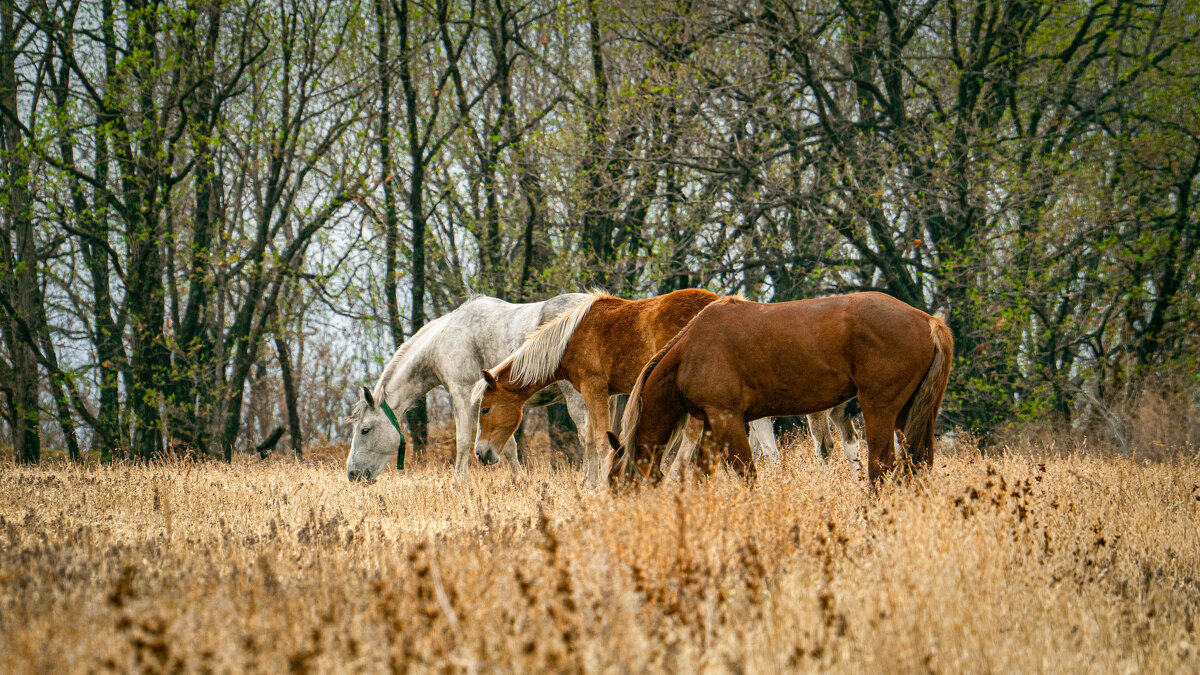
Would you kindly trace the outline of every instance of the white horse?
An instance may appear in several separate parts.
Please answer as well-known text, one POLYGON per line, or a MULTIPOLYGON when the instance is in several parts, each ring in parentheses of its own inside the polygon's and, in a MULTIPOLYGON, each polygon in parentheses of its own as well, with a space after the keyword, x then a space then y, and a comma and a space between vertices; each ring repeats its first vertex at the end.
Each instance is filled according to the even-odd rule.
MULTIPOLYGON (((385 368, 372 391, 363 386, 362 396, 346 421, 354 424, 353 440, 347 462, 347 475, 350 480, 369 480, 375 478, 404 443, 397 419, 438 384, 445 386, 449 393, 456 426, 456 471, 465 477, 475 438, 477 401, 472 401, 472 390, 482 370, 502 361, 522 344, 526 336, 540 325, 593 296, 574 293, 560 295, 543 302, 516 304, 485 296, 475 297, 448 314, 428 323, 401 345, 385 368)), ((565 381, 550 386, 530 399, 529 405, 541 406, 565 400, 572 419, 580 430, 587 429, 587 415, 582 396, 565 381)), ((503 451, 515 473, 520 468, 515 442, 510 440, 503 451)), ((492 456, 487 463, 498 460, 492 456)))

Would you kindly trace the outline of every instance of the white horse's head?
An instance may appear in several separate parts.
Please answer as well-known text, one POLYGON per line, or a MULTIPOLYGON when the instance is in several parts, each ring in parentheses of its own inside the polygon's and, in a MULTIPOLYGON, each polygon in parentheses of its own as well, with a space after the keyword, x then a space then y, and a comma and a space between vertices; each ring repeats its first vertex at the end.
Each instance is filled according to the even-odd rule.
POLYGON ((344 420, 353 424, 351 449, 347 459, 347 476, 350 481, 369 481, 375 479, 389 462, 404 446, 404 438, 393 418, 404 411, 394 412, 390 418, 385 409, 386 402, 375 401, 371 391, 364 386, 362 390, 362 395, 354 406, 353 413, 344 420))

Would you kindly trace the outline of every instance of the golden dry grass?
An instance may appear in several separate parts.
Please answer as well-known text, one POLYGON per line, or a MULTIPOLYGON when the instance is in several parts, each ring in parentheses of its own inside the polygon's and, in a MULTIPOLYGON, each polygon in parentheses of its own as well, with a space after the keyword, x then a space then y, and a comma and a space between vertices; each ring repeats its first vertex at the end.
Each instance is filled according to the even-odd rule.
POLYGON ((829 470, 816 465, 806 444, 785 451, 785 466, 764 468, 753 490, 730 477, 612 496, 579 488, 577 474, 536 466, 515 480, 505 467, 473 471, 467 487, 454 489, 449 469, 430 467, 387 473, 374 485, 348 485, 337 459, 140 466, 0 468, 0 648, 6 672, 65 672, 106 670, 320 671, 453 670, 717 671, 1172 672, 1200 670, 1200 463, 1193 456, 1153 463, 1083 455, 1040 457, 1027 450, 984 459, 973 447, 941 455, 929 476, 868 496, 840 457, 829 470))

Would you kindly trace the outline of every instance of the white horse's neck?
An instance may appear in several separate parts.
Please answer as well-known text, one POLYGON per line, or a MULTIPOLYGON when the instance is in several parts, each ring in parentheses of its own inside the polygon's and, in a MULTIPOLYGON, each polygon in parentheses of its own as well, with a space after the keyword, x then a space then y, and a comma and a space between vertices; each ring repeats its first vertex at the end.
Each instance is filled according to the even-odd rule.
POLYGON ((438 384, 434 371, 430 363, 430 349, 440 331, 440 319, 425 325, 399 347, 385 368, 374 388, 373 395, 378 400, 387 401, 389 405, 398 411, 406 409, 438 384))

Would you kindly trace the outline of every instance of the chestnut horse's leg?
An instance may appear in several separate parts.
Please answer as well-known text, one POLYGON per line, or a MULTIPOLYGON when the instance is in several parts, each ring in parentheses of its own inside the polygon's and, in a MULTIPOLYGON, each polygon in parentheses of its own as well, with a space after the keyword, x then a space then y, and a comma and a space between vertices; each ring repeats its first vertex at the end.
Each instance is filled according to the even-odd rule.
POLYGON ((726 412, 708 415, 712 429, 712 435, 714 446, 722 452, 730 468, 749 481, 753 481, 756 474, 752 450, 747 436, 745 432, 742 414, 726 412))
POLYGON ((588 411, 588 427, 587 440, 584 447, 583 472, 585 484, 592 486, 597 485, 601 476, 606 474, 606 462, 601 461, 601 452, 607 452, 607 434, 610 428, 609 411, 609 399, 607 385, 586 381, 581 383, 581 393, 588 411))
POLYGON ((860 398, 860 404, 862 408, 865 426, 868 455, 868 477, 873 487, 882 477, 883 473, 891 470, 895 464, 895 452, 893 443, 897 412, 889 407, 875 405, 860 398))

